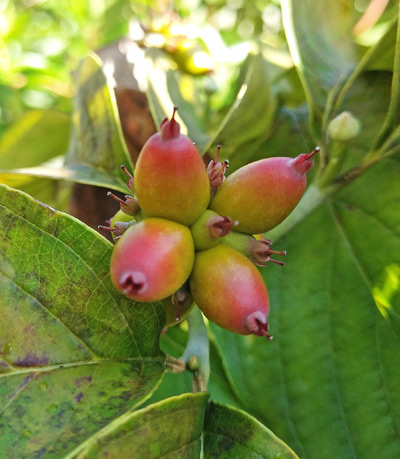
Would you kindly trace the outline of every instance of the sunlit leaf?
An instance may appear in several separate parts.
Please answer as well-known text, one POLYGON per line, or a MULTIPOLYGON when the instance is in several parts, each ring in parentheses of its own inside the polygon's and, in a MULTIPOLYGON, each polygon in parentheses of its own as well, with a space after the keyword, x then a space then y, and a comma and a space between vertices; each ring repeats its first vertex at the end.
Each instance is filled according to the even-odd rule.
POLYGON ((65 157, 64 165, 62 162, 41 165, 33 168, 25 167, 18 169, 7 169, 3 168, 0 172, 0 181, 14 186, 26 181, 28 176, 41 177, 65 180, 92 185, 105 187, 126 192, 126 178, 120 167, 123 163, 132 171, 133 165, 128 153, 122 134, 114 93, 107 80, 102 68, 101 63, 97 57, 90 55, 81 64, 77 83, 78 89, 75 98, 75 106, 72 121, 72 131, 68 151, 65 157), (22 179, 16 175, 27 176, 22 179))
POLYGON ((159 126, 165 117, 171 117, 174 106, 178 107, 178 111, 175 117, 181 125, 181 131, 188 136, 195 143, 197 148, 202 151, 209 140, 208 136, 204 131, 199 121, 199 113, 196 113, 196 107, 192 106, 182 95, 182 88, 180 88, 180 72, 170 66, 171 60, 167 58, 166 54, 160 50, 156 49, 149 49, 146 53, 146 74, 148 87, 147 90, 147 96, 149 103, 156 125, 159 126))
POLYGON ((322 120, 328 96, 332 89, 339 85, 343 85, 345 80, 355 67, 356 57, 355 46, 351 37, 349 18, 347 14, 347 8, 342 2, 334 2, 307 0, 296 2, 292 0, 281 0, 284 27, 292 57, 301 77, 307 97, 310 111, 310 125, 312 133, 319 140, 322 136, 322 120))

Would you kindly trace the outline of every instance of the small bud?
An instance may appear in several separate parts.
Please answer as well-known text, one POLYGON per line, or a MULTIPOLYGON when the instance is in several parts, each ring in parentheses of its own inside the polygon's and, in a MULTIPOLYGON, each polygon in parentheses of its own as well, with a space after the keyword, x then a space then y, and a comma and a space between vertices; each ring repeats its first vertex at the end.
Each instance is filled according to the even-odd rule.
POLYGON ((117 196, 111 192, 110 191, 106 194, 120 204, 120 209, 126 214, 132 216, 134 216, 139 213, 141 209, 138 202, 137 201, 134 197, 127 195, 124 196, 125 200, 122 199, 117 196))
POLYGON ((217 147, 216 160, 211 160, 207 167, 207 171, 210 183, 210 189, 211 197, 214 195, 225 179, 225 174, 226 170, 229 166, 229 161, 227 160, 221 163, 219 160, 219 155, 221 148, 220 144, 217 147))
POLYGON ((332 140, 340 142, 346 142, 356 137, 360 132, 361 128, 361 124, 359 120, 351 113, 347 111, 344 111, 333 119, 329 123, 327 131, 332 140))
POLYGON ((187 367, 189 371, 193 372, 198 370, 200 365, 200 363, 198 357, 194 355, 193 355, 188 359, 187 363, 187 367))

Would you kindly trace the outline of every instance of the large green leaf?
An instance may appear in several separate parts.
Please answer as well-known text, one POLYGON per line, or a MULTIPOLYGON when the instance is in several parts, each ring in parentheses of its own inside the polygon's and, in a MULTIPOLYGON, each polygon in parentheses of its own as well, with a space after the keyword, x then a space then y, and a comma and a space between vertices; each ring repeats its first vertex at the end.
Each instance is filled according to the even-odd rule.
POLYGON ((78 89, 75 99, 73 126, 69 150, 65 160, 66 166, 81 165, 88 166, 102 173, 107 173, 114 177, 118 177, 120 173, 119 169, 122 163, 133 168, 123 137, 114 93, 108 82, 103 70, 101 61, 94 55, 89 55, 81 64, 77 83, 78 89))
POLYGON ((271 306, 270 317, 271 332, 276 340, 267 343, 256 336, 244 337, 232 334, 213 326, 224 364, 230 375, 232 385, 243 402, 282 439, 290 444, 302 458, 327 458, 397 459, 400 455, 400 356, 399 352, 400 332, 400 211, 399 162, 388 160, 375 167, 335 197, 318 208, 288 234, 279 240, 279 247, 287 250, 287 265, 283 268, 268 265, 262 272, 269 290, 271 306))
POLYGON ((311 137, 308 126, 308 112, 307 107, 303 105, 295 109, 284 107, 280 108, 271 127, 271 133, 261 144, 257 144, 255 148, 247 150, 245 154, 237 153, 230 161, 229 173, 235 170, 242 165, 244 160, 250 162, 273 156, 278 156, 295 157, 301 153, 311 151, 315 146, 311 137))
POLYGON ((181 72, 171 68, 171 59, 167 57, 166 53, 161 50, 154 48, 149 48, 146 52, 145 65, 147 84, 147 97, 152 114, 157 126, 159 126, 165 117, 171 118, 174 105, 178 107, 178 111, 175 117, 181 126, 181 132, 188 136, 195 143, 197 148, 202 152, 210 137, 205 133, 200 121, 202 113, 202 107, 198 104, 194 104, 188 101, 183 95, 183 89, 180 81, 182 76, 181 72))
POLYGON ((72 129, 68 151, 64 159, 58 163, 46 164, 31 168, 27 167, 19 169, 0 170, 0 181, 12 185, 19 181, 27 181, 26 177, 32 176, 66 180, 114 189, 126 193, 125 176, 119 168, 124 163, 132 172, 133 166, 123 138, 114 93, 108 82, 103 70, 101 61, 94 55, 89 55, 81 64, 78 74, 77 84, 78 88, 75 98, 74 113, 72 119, 72 129))
POLYGON ((70 116, 54 110, 33 110, 26 113, 14 124, 8 129, 1 139, 0 144, 0 169, 36 166, 50 159, 63 154, 67 151, 68 147, 70 127, 71 123, 70 116))
POLYGON ((260 145, 269 136, 274 117, 277 103, 271 89, 270 78, 268 74, 269 67, 262 54, 249 55, 244 64, 243 75, 235 100, 229 111, 212 135, 212 139, 207 147, 213 154, 218 144, 222 145, 221 155, 223 159, 233 159, 235 168, 240 167, 250 161, 260 145))
POLYGON ((205 392, 194 394, 187 393, 160 401, 140 410, 124 414, 102 429, 73 451, 67 458, 88 458, 107 457, 111 459, 125 457, 137 457, 149 459, 182 457, 188 459, 203 458, 258 458, 273 459, 278 458, 293 459, 298 458, 294 452, 268 429, 245 412, 227 405, 211 402, 207 405, 209 394, 205 392))
POLYGON ((268 429, 245 412, 222 404, 211 402, 208 407, 204 428, 205 432, 204 439, 204 458, 218 458, 275 459, 294 459, 298 457, 288 446, 279 439, 268 429))
POLYGON ((0 245, 0 450, 8 458, 59 456, 67 452, 122 413, 136 406, 149 396, 159 382, 164 371, 164 357, 159 348, 159 334, 164 322, 164 313, 160 304, 139 304, 127 299, 114 289, 110 281, 109 262, 113 246, 104 238, 72 217, 53 210, 19 191, 0 186, 0 221, 3 228, 0 245))
POLYGON ((208 396, 206 392, 194 394, 185 394, 181 396, 167 399, 137 411, 122 416, 94 436, 74 453, 70 457, 85 458, 93 458, 104 457, 115 459, 124 457, 152 459, 161 458, 182 458, 193 459, 200 456, 204 417, 208 396))
POLYGON ((0 182, 13 187, 21 187, 31 182, 33 178, 42 178, 62 180, 79 183, 108 188, 119 191, 125 194, 127 193, 126 181, 120 170, 118 176, 113 176, 106 172, 97 171, 90 166, 82 165, 63 166, 64 157, 60 157, 52 161, 52 165, 45 165, 29 168, 24 168, 5 170, 0 170, 0 182))
POLYGON ((356 63, 355 47, 351 38, 349 18, 347 14, 347 7, 341 2, 306 0, 299 2, 292 0, 281 0, 285 31, 292 57, 301 77, 308 100, 310 112, 310 129, 319 141, 322 137, 322 120, 328 96, 333 88, 344 83, 346 78, 354 68, 356 63))

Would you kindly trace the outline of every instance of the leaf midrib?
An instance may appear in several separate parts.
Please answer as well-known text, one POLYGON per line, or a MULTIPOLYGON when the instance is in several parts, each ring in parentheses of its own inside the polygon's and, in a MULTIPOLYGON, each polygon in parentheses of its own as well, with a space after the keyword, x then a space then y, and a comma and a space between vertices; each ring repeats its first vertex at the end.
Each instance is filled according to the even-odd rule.
POLYGON ((72 362, 63 363, 45 366, 35 367, 23 367, 20 369, 16 369, 16 367, 9 364, 15 370, 0 374, 0 379, 30 373, 42 373, 88 365, 99 365, 111 363, 125 363, 136 362, 145 363, 149 362, 156 363, 163 363, 164 359, 162 355, 155 357, 136 357, 114 358, 97 358, 93 360, 87 360, 72 362))

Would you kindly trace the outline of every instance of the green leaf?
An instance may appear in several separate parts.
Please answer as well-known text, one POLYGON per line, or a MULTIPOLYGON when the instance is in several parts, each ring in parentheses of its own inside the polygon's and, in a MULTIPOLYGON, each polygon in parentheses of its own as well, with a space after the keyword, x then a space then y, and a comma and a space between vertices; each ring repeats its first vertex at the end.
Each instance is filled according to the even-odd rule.
POLYGON ((377 146, 381 146, 389 135, 393 132, 400 123, 400 110, 399 106, 400 88, 400 7, 398 7, 398 13, 397 30, 393 69, 390 104, 388 108, 386 119, 376 143, 377 146))
POLYGON ((230 376, 231 385, 246 406, 302 457, 334 459, 340 457, 397 459, 400 455, 400 399, 398 392, 400 381, 400 239, 400 210, 395 204, 400 202, 400 188, 392 185, 398 182, 400 166, 397 161, 387 160, 373 168, 311 214, 276 244, 276 249, 287 249, 286 267, 268 266, 262 271, 270 296, 270 330, 276 340, 267 342, 255 336, 246 337, 235 335, 213 326, 224 365, 230 376))
POLYGON ((106 457, 110 458, 133 457, 150 459, 163 458, 193 458, 200 457, 201 445, 201 436, 203 428, 204 415, 208 397, 206 392, 194 394, 185 394, 181 396, 170 398, 149 406, 141 410, 123 415, 90 439, 68 457, 85 458, 91 458, 106 457))
POLYGON ((292 57, 303 83, 308 101, 310 113, 310 128, 317 140, 322 139, 322 120, 328 95, 334 87, 342 85, 355 66, 356 58, 355 47, 351 37, 349 18, 347 16, 346 6, 340 2, 335 2, 308 0, 297 2, 293 0, 281 0, 284 27, 292 57))
POLYGON ((71 121, 69 116, 60 112, 53 110, 33 110, 26 113, 14 124, 8 129, 1 139, 0 144, 0 168, 3 169, 36 166, 50 159, 63 154, 67 151, 68 146, 71 121))
MULTIPOLYGON (((243 407, 233 392, 228 381, 219 356, 213 342, 210 342, 210 378, 208 384, 208 389, 212 400, 229 404, 242 409, 243 407)), ((192 385, 193 375, 189 372, 176 374, 167 373, 159 386, 147 403, 153 403, 169 397, 192 391, 192 385)), ((183 354, 188 340, 188 333, 179 326, 168 327, 168 331, 161 336, 160 345, 162 350, 166 353, 176 358, 180 358, 183 354)))
POLYGON ((271 90, 268 72, 269 66, 260 52, 259 54, 248 56, 244 66, 245 74, 234 102, 218 129, 213 132, 213 137, 205 150, 211 150, 212 155, 217 145, 222 145, 221 156, 225 159, 233 159, 237 167, 250 161, 255 152, 270 133, 276 109, 276 101, 271 90))
POLYGON ((119 169, 122 163, 133 170, 133 165, 130 159, 123 137, 114 93, 108 82, 103 70, 101 61, 94 55, 89 55, 82 63, 79 69, 78 90, 75 99, 72 136, 68 153, 65 159, 65 165, 69 166, 76 165, 88 166, 102 173, 107 173, 114 177, 122 175, 119 169))
POLYGON ((208 407, 205 421, 204 450, 204 458, 246 458, 250 459, 255 458, 274 459, 279 458, 294 459, 298 457, 290 448, 279 439, 268 429, 245 412, 222 404, 211 402, 208 407))
POLYGON ((125 164, 129 170, 133 171, 133 165, 123 138, 114 93, 108 83, 100 61, 95 55, 89 55, 82 63, 79 70, 77 82, 78 86, 72 120, 72 129, 69 147, 64 164, 60 161, 31 168, 27 167, 22 169, 0 170, 0 180, 8 184, 15 184, 20 178, 15 175, 21 175, 24 183, 29 176, 41 177, 65 180, 109 188, 126 193, 126 177, 120 169, 121 164, 125 164))
POLYGON ((159 348, 159 335, 164 322, 164 312, 159 304, 141 304, 128 300, 113 287, 110 280, 109 263, 113 246, 104 238, 74 218, 56 211, 20 192, 0 185, 0 221, 3 229, 0 241, 0 433, 0 449, 6 457, 60 456, 70 451, 116 417, 140 404, 157 386, 164 372, 164 357, 159 348))
MULTIPOLYGON (((374 148, 379 147, 394 130, 399 123, 399 112, 398 103, 400 87, 399 86, 400 62, 399 54, 400 40, 400 24, 397 18, 390 23, 386 32, 374 47, 369 49, 347 80, 336 99, 335 104, 335 110, 341 108, 342 103, 348 92, 362 73, 371 69, 382 69, 392 71, 392 83, 381 87, 389 88, 391 85, 391 96, 389 100, 389 105, 386 111, 386 117, 383 123, 376 122, 375 126, 380 128, 380 133, 374 140, 374 148)), ((397 16, 400 14, 399 8, 397 16)))
MULTIPOLYGON (((379 70, 392 71, 393 69, 396 46, 397 24, 397 17, 389 24, 386 31, 375 45, 369 49, 360 61, 360 63, 354 71, 355 74, 359 74, 365 70, 379 70)), ((354 79, 353 74, 350 79, 354 79)))
POLYGON ((27 184, 34 178, 43 178, 63 180, 73 182, 108 188, 119 191, 125 194, 127 193, 126 181, 119 168, 118 176, 111 175, 107 172, 97 170, 90 166, 82 165, 77 165, 63 166, 64 157, 53 160, 51 165, 44 165, 31 168, 25 168, 5 170, 0 170, 0 182, 13 187, 21 187, 27 184))
POLYGON ((230 161, 229 172, 234 171, 240 167, 246 162, 250 162, 273 156, 278 156, 295 157, 301 153, 311 151, 315 146, 311 137, 308 126, 308 109, 303 105, 296 109, 292 109, 285 107, 279 108, 272 126, 270 134, 261 144, 257 144, 256 148, 252 149, 246 150, 245 154, 240 153, 234 156, 230 161))
POLYGON ((174 105, 179 108, 174 118, 181 124, 181 132, 188 136, 196 145, 196 146, 201 153, 209 140, 209 136, 205 133, 199 121, 201 115, 199 108, 187 101, 182 94, 183 92, 180 84, 181 72, 171 69, 171 61, 162 50, 150 48, 146 51, 145 65, 147 84, 147 91, 146 93, 149 104, 156 126, 159 126, 165 117, 171 118, 174 105))

